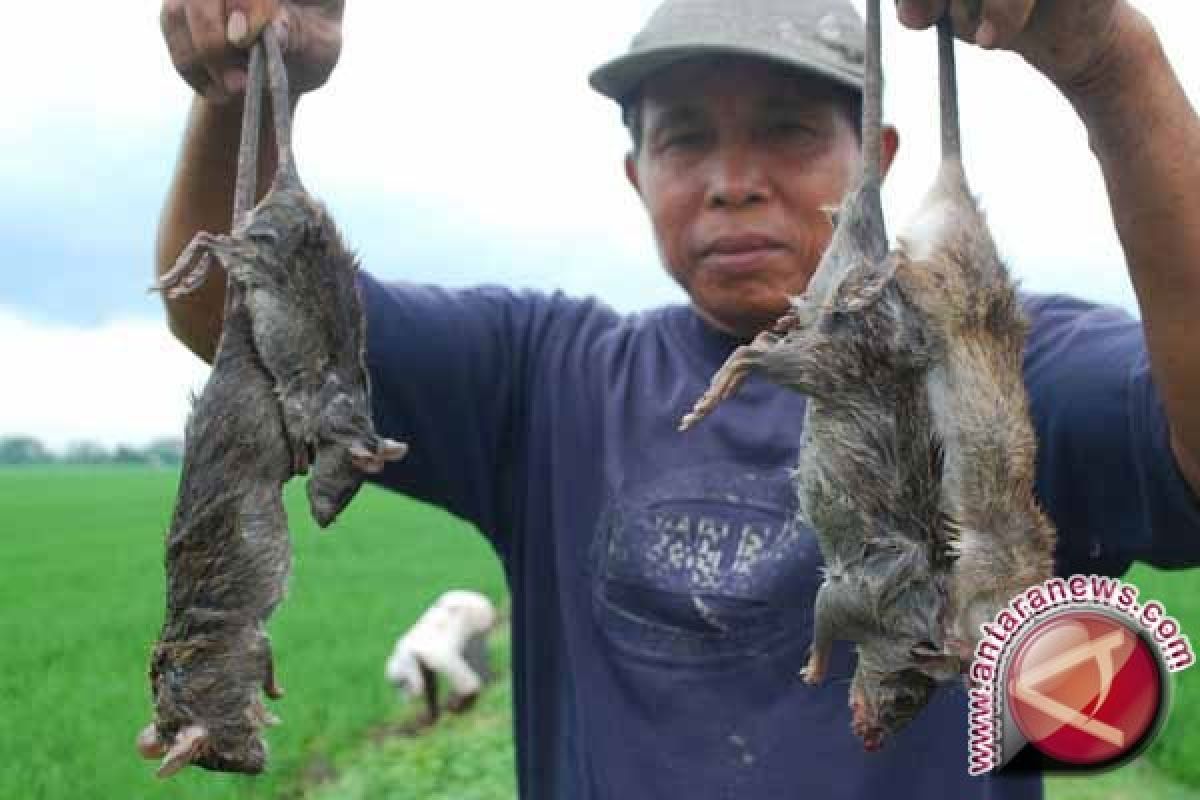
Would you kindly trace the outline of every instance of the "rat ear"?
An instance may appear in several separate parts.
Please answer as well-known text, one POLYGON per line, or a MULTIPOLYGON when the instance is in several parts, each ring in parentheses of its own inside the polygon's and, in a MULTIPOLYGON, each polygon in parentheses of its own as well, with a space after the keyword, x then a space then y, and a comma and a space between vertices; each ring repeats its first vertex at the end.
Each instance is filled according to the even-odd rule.
POLYGON ((830 205, 828 206, 822 206, 819 210, 827 215, 832 228, 836 229, 839 223, 841 207, 837 205, 830 205))

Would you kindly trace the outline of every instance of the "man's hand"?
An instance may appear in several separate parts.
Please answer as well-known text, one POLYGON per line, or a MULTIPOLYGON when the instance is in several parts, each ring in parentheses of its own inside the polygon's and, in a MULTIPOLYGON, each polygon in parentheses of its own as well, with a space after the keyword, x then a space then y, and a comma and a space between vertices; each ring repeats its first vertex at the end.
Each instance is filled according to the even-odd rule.
POLYGON ((897 12, 901 23, 911 28, 923 29, 933 25, 949 7, 957 35, 982 47, 1009 49, 1021 55, 1062 89, 1081 88, 1089 84, 1112 58, 1123 22, 1129 16, 1126 0, 897 0, 897 12))
POLYGON ((341 46, 341 23, 345 0, 163 0, 160 21, 169 52, 176 69, 194 90, 215 103, 224 103, 244 89, 246 79, 247 49, 267 23, 278 19, 291 91, 297 95, 320 86, 327 80, 337 61, 341 46))

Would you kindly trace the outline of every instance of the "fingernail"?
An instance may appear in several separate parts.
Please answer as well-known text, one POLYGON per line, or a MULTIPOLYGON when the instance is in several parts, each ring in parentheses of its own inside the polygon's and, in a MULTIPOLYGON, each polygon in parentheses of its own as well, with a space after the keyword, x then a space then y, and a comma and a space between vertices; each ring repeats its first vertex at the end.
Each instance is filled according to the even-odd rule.
POLYGON ((248 22, 244 12, 239 10, 233 12, 230 16, 227 25, 227 40, 231 43, 237 46, 242 46, 247 35, 248 31, 248 22))
POLYGON ((245 88, 247 81, 247 75, 245 70, 238 68, 232 68, 225 71, 224 76, 224 84, 227 91, 232 94, 236 94, 242 92, 245 88))

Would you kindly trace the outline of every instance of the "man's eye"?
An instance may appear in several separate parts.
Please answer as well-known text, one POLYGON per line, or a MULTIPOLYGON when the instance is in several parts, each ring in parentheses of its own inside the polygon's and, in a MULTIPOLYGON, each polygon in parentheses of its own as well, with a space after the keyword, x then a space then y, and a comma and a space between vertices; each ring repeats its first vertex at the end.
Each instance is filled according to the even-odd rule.
POLYGON ((703 135, 702 131, 688 130, 671 133, 664 137, 661 145, 665 148, 688 148, 697 146, 701 144, 703 140, 703 135))
POLYGON ((816 131, 812 125, 796 120, 779 120, 769 124, 768 129, 769 133, 774 136, 787 137, 811 137, 816 135, 816 131))

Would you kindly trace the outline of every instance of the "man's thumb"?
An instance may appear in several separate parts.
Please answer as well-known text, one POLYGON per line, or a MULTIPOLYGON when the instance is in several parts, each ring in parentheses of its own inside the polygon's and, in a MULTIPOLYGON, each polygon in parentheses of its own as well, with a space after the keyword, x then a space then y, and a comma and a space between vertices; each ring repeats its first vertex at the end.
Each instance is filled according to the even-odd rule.
POLYGON ((229 43, 240 48, 247 47, 256 40, 263 27, 275 16, 278 9, 278 0, 231 0, 226 4, 230 14, 227 21, 226 36, 229 43))

